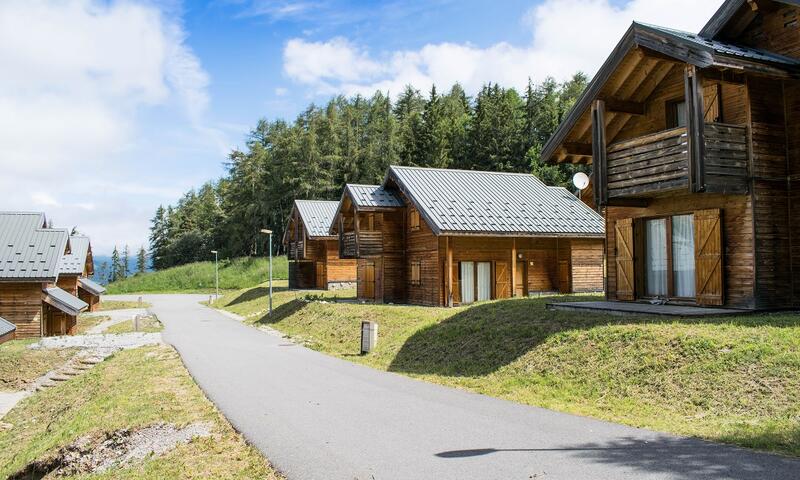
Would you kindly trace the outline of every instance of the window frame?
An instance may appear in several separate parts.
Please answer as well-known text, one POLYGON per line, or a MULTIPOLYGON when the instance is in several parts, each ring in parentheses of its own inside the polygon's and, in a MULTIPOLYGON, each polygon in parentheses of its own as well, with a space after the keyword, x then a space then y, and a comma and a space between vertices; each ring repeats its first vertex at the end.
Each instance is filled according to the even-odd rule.
MULTIPOLYGON (((666 223, 665 227, 666 231, 666 239, 665 243, 667 264, 667 290, 666 299, 669 301, 676 301, 682 303, 696 303, 697 297, 697 288, 695 285, 695 296, 691 297, 681 297, 675 296, 674 275, 673 240, 673 226, 672 217, 690 215, 694 218, 694 211, 637 218, 636 221, 640 226, 635 230, 634 235, 638 232, 641 236, 641 242, 634 240, 635 245, 645 248, 647 240, 644 225, 646 221, 653 220, 664 219, 666 223)), ((641 276, 641 281, 639 286, 644 289, 644 292, 637 292, 636 297, 642 299, 654 299, 658 297, 646 295, 646 274, 644 261, 645 257, 644 251, 640 254, 634 253, 634 256, 640 258, 639 265, 636 266, 636 274, 641 276)), ((696 230, 693 218, 692 229, 693 236, 696 230)), ((696 270, 696 258, 693 257, 696 270)))
MULTIPOLYGON (((685 111, 686 107, 686 101, 685 97, 676 97, 665 102, 665 124, 666 130, 669 130, 679 128, 687 128, 686 124, 682 125, 678 125, 678 113, 677 105, 683 103, 685 111)), ((688 124, 688 119, 684 122, 688 124)))

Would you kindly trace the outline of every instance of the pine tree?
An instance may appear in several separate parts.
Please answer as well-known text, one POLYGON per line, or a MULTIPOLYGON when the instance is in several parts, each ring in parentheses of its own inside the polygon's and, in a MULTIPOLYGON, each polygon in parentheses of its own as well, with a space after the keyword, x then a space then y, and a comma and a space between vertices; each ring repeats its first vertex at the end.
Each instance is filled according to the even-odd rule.
POLYGON ((119 252, 115 244, 112 252, 109 276, 109 283, 112 283, 122 278, 122 270, 119 252))
POLYGON ((97 279, 101 284, 105 284, 109 283, 109 265, 107 261, 103 261, 100 266, 96 274, 97 275, 97 279))
POLYGON ((138 252, 137 257, 137 274, 145 273, 147 266, 147 253, 144 247, 145 246, 141 246, 138 252))
POLYGON ((121 260, 121 274, 123 279, 129 275, 129 249, 128 245, 124 245, 121 260))

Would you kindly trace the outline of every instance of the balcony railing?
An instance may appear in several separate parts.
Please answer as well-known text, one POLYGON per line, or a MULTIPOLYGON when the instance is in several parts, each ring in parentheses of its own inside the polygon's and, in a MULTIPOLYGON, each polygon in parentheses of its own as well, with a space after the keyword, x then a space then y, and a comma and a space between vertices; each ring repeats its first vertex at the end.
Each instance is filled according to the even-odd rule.
POLYGON ((340 237, 342 258, 355 258, 379 255, 383 253, 383 235, 381 231, 360 231, 357 237, 355 232, 345 232, 340 237))
MULTIPOLYGON (((689 190, 689 161, 688 140, 686 128, 680 127, 615 143, 608 146, 607 157, 607 189, 609 198, 644 197, 659 195, 669 191, 689 190)), ((747 188, 747 130, 745 126, 711 123, 707 123, 704 132, 704 153, 699 182, 705 191, 723 193, 745 193, 747 188)))
POLYGON ((301 240, 299 241, 290 242, 289 247, 289 252, 290 258, 296 260, 300 260, 304 258, 304 242, 301 240))

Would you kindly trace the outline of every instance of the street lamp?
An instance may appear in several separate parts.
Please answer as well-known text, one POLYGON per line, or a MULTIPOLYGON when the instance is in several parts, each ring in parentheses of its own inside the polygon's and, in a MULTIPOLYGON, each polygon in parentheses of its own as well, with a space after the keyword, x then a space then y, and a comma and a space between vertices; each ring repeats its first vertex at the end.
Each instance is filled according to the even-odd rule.
POLYGON ((261 233, 268 234, 269 236, 269 290, 269 315, 271 316, 273 308, 272 289, 272 231, 268 229, 261 229, 261 233))
POLYGON ((218 251, 216 250, 211 250, 211 251, 215 256, 215 283, 216 295, 216 299, 218 299, 219 295, 219 288, 218 267, 218 251))

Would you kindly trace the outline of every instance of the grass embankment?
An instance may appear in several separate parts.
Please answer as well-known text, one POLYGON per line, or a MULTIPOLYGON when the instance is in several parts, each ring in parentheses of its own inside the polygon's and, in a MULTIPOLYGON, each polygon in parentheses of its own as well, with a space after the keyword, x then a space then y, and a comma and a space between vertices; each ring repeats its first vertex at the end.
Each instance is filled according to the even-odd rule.
POLYGON ((125 309, 146 308, 152 306, 146 302, 142 302, 141 304, 137 301, 130 301, 108 300, 102 300, 98 305, 96 311, 104 311, 125 309))
POLYGON ((76 335, 82 335, 86 334, 89 330, 104 322, 109 320, 110 317, 103 315, 87 315, 83 314, 78 317, 76 328, 76 335))
POLYGON ((34 338, 8 341, 0 345, 0 391, 17 391, 25 389, 31 382, 54 368, 63 364, 75 353, 75 349, 41 350, 32 350, 27 347, 36 342, 34 338))
POLYGON ((146 316, 140 318, 138 322, 138 328, 134 328, 136 327, 134 320, 129 320, 119 323, 113 325, 104 330, 102 333, 107 334, 119 334, 137 332, 151 333, 163 331, 163 325, 153 316, 146 316))
MULTIPOLYGON (((800 315, 780 314, 686 320, 651 317, 621 317, 545 310, 546 299, 513 299, 451 309, 404 306, 309 302, 298 300, 299 292, 279 292, 275 297, 275 311, 272 319, 262 314, 246 318, 249 323, 269 325, 321 351, 379 369, 391 371, 518 402, 658 430, 800 456, 800 315), (378 349, 368 355, 358 356, 360 323, 364 319, 379 323, 378 349)), ((214 305, 244 315, 265 311, 264 288, 229 293, 214 305)))
MULTIPOLYGON (((215 270, 214 261, 194 263, 157 271, 140 274, 107 285, 107 294, 189 292, 212 293, 215 289, 215 270)), ((268 259, 261 257, 246 257, 230 260, 219 260, 219 287, 223 290, 239 289, 253 287, 264 281, 268 275, 268 259)), ((273 257, 273 279, 288 279, 288 264, 285 256, 273 257)))
POLYGON ((123 468, 113 468, 91 478, 140 479, 186 478, 274 479, 279 478, 259 453, 241 438, 203 395, 183 366, 177 353, 168 346, 156 346, 120 352, 81 376, 25 399, 2 420, 14 426, 9 430, 0 432, 0 478, 4 478, 28 464, 88 434, 140 427, 162 422, 183 426, 195 422, 211 422, 213 436, 193 439, 190 443, 181 445, 161 456, 152 456, 123 468))

